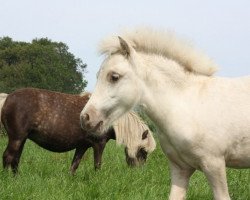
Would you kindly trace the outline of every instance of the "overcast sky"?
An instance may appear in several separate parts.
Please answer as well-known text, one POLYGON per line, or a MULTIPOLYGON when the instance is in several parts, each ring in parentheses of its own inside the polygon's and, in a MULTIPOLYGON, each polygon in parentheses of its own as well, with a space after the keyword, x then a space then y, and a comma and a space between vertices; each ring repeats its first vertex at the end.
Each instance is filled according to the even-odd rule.
POLYGON ((88 65, 86 77, 88 81, 87 91, 92 91, 94 87, 96 79, 96 73, 99 68, 102 59, 98 55, 96 49, 98 42, 104 37, 113 33, 117 33, 120 29, 138 26, 150 26, 160 29, 170 29, 192 41, 196 46, 205 52, 220 66, 220 70, 216 75, 234 77, 250 74, 250 1, 244 0, 211 0, 207 1, 191 0, 174 0, 170 1, 166 0, 125 0, 121 1, 117 0, 107 0, 105 1, 89 0, 0 0, 0 37, 7 36, 11 37, 15 40, 30 41, 35 38, 47 37, 56 41, 61 41, 67 44, 73 54, 80 58, 88 65))

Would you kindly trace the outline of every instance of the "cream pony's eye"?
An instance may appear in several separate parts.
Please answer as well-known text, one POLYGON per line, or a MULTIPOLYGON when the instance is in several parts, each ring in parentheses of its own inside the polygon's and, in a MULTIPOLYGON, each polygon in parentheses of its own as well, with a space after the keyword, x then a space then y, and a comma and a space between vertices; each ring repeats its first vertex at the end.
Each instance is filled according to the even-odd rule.
POLYGON ((116 83, 120 78, 121 77, 120 74, 113 72, 112 71, 109 75, 109 81, 112 83, 116 83))

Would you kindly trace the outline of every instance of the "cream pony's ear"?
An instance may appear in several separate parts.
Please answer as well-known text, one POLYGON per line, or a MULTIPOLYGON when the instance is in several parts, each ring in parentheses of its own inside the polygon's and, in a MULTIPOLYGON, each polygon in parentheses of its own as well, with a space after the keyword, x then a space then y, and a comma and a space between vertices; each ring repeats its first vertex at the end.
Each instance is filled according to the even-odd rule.
POLYGON ((118 36, 119 41, 121 46, 121 52, 124 56, 129 57, 131 53, 131 49, 129 48, 131 48, 128 44, 122 37, 118 36))

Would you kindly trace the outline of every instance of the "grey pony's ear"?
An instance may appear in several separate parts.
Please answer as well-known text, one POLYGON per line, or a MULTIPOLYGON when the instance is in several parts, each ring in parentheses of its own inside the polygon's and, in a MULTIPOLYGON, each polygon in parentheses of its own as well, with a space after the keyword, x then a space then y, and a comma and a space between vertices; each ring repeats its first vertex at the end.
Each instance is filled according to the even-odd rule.
POLYGON ((142 135, 142 140, 143 140, 147 138, 149 132, 147 131, 149 130, 145 130, 142 135))
POLYGON ((119 41, 121 46, 121 53, 126 56, 128 56, 126 57, 130 56, 131 52, 130 48, 128 44, 122 37, 118 36, 119 41))

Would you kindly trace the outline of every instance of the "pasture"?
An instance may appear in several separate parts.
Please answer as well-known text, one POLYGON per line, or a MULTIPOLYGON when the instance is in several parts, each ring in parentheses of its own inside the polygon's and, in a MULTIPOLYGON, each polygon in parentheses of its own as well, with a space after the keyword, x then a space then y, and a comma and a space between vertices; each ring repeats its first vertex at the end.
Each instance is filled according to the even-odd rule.
MULTIPOLYGON (((94 171, 92 149, 87 152, 77 171, 75 176, 70 175, 69 170, 74 151, 66 153, 54 153, 43 149, 30 141, 27 140, 20 163, 19 174, 14 177, 11 171, 5 172, 2 167, 2 158, 0 162, 0 199, 6 200, 10 199, 21 200, 65 200, 92 199, 108 200, 113 199, 126 200, 167 199, 170 188, 169 170, 166 158, 158 144, 156 149, 149 157, 147 163, 143 167, 135 168, 128 168, 125 161, 124 148, 121 146, 116 146, 115 141, 110 141, 104 151, 102 169, 99 171, 94 171)), ((233 200, 246 200, 250 199, 250 170, 244 170, 227 169, 228 182, 230 195, 233 200)), ((190 186, 187 195, 187 199, 192 200, 198 199, 207 200, 212 200, 212 193, 204 176, 202 173, 195 173, 190 180, 190 186)), ((1 157, 7 143, 7 138, 0 135, 0 151, 1 157)))

